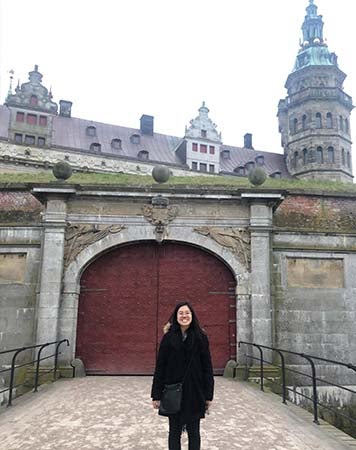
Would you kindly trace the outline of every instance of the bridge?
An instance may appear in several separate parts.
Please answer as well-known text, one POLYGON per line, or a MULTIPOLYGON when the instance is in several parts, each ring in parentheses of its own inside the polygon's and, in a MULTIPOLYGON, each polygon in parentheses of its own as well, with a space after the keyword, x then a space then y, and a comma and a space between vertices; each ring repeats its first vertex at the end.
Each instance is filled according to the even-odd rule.
MULTIPOLYGON (((3 409, 0 414, 0 450, 63 450, 76 448, 83 450, 167 450, 167 419, 158 416, 151 406, 150 393, 151 377, 116 376, 108 377, 89 376, 91 377, 60 379, 54 383, 40 386, 38 393, 28 393, 21 397, 15 398, 11 407, 3 409)), ((339 450, 356 449, 356 440, 323 421, 318 425, 313 422, 313 415, 291 403, 284 405, 278 395, 268 392, 263 392, 254 384, 216 376, 216 392, 211 412, 202 423, 202 449, 217 450, 339 450)), ((183 436, 183 449, 187 447, 187 437, 183 436)))

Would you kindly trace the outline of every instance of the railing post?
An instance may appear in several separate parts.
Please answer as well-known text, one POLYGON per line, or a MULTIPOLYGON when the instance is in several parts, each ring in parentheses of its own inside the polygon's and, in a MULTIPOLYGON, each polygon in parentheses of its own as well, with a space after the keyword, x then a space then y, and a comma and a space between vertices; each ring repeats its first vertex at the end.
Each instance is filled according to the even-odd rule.
POLYGON ((54 372, 53 381, 56 381, 57 368, 58 360, 59 348, 62 343, 66 342, 67 344, 67 346, 69 346, 69 342, 68 339, 63 339, 57 344, 55 353, 55 357, 54 372))
POLYGON ((280 350, 274 349, 279 354, 281 359, 282 377, 282 401, 285 405, 286 403, 286 385, 285 366, 285 361, 284 356, 280 350))
POLYGON ((318 420, 318 397, 317 393, 316 374, 315 365, 313 360, 308 356, 304 355, 306 354, 301 353, 301 356, 308 360, 311 365, 312 372, 313 392, 313 406, 314 420, 313 422, 319 425, 320 424, 318 420))
POLYGON ((47 346, 52 345, 49 343, 45 343, 47 344, 43 344, 40 348, 37 355, 36 369, 35 378, 34 388, 34 392, 38 392, 38 386, 39 374, 40 356, 43 349, 47 346))
POLYGON ((17 355, 21 352, 27 348, 23 347, 15 352, 15 354, 13 355, 11 367, 10 379, 9 388, 9 396, 7 406, 8 407, 12 405, 12 397, 13 389, 15 374, 15 363, 17 355))
POLYGON ((261 347, 257 344, 252 344, 256 347, 257 347, 260 352, 260 380, 261 390, 264 391, 264 374, 263 357, 263 351, 261 347))

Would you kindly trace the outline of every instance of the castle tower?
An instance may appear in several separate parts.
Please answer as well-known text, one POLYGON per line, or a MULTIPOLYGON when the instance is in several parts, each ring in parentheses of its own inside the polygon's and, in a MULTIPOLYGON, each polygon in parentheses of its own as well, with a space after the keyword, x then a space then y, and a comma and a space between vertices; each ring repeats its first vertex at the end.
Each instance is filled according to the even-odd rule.
POLYGON ((317 7, 313 0, 309 0, 309 5, 306 9, 307 14, 302 26, 303 38, 296 60, 294 68, 288 77, 285 86, 288 93, 287 97, 279 102, 278 110, 279 128, 281 135, 287 166, 290 173, 298 178, 309 179, 321 179, 332 181, 353 182, 352 168, 350 122, 350 114, 353 107, 351 97, 344 92, 343 85, 346 75, 339 69, 336 54, 330 52, 323 36, 323 25, 322 16, 317 14, 317 7))

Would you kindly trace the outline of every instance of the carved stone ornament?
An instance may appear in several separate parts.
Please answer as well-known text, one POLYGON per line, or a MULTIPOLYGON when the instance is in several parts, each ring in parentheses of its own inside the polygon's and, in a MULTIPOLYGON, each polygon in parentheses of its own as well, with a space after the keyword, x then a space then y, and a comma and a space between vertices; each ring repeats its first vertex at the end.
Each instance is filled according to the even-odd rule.
POLYGON ((203 227, 195 228, 194 231, 205 236, 208 236, 214 240, 219 244, 232 250, 239 260, 245 267, 249 269, 250 265, 250 236, 249 232, 245 229, 241 228, 231 228, 207 227, 203 227))
POLYGON ((105 225, 83 224, 69 224, 66 231, 64 254, 64 264, 66 268, 77 256, 81 251, 90 245, 102 239, 110 234, 115 234, 120 232, 126 227, 119 225, 105 225))
POLYGON ((142 209, 143 214, 146 220, 155 226, 156 238, 158 241, 162 241, 166 226, 173 220, 177 217, 178 213, 178 206, 170 206, 168 200, 160 196, 158 196, 152 199, 152 205, 144 205, 142 209))

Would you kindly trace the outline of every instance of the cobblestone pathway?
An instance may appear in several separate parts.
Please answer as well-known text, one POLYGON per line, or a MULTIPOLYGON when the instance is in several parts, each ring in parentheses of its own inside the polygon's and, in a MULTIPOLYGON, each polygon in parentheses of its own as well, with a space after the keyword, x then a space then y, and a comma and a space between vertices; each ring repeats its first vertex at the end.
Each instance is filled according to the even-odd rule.
MULTIPOLYGON (((52 385, 43 387, 38 394, 31 394, 15 401, 15 405, 0 414, 0 450, 64 450, 68 449, 89 450, 167 450, 167 420, 161 417, 152 409, 149 396, 151 377, 88 377, 75 379, 61 380, 52 385)), ((272 394, 264 394, 248 384, 224 379, 220 377, 216 379, 216 395, 210 415, 202 423, 202 450, 232 450, 236 449, 253 450, 349 450, 355 442, 342 433, 327 425, 317 426, 312 423, 312 416, 293 405, 283 406, 278 397, 272 394)), ((184 435, 182 449, 187 450, 187 439, 184 435)))

